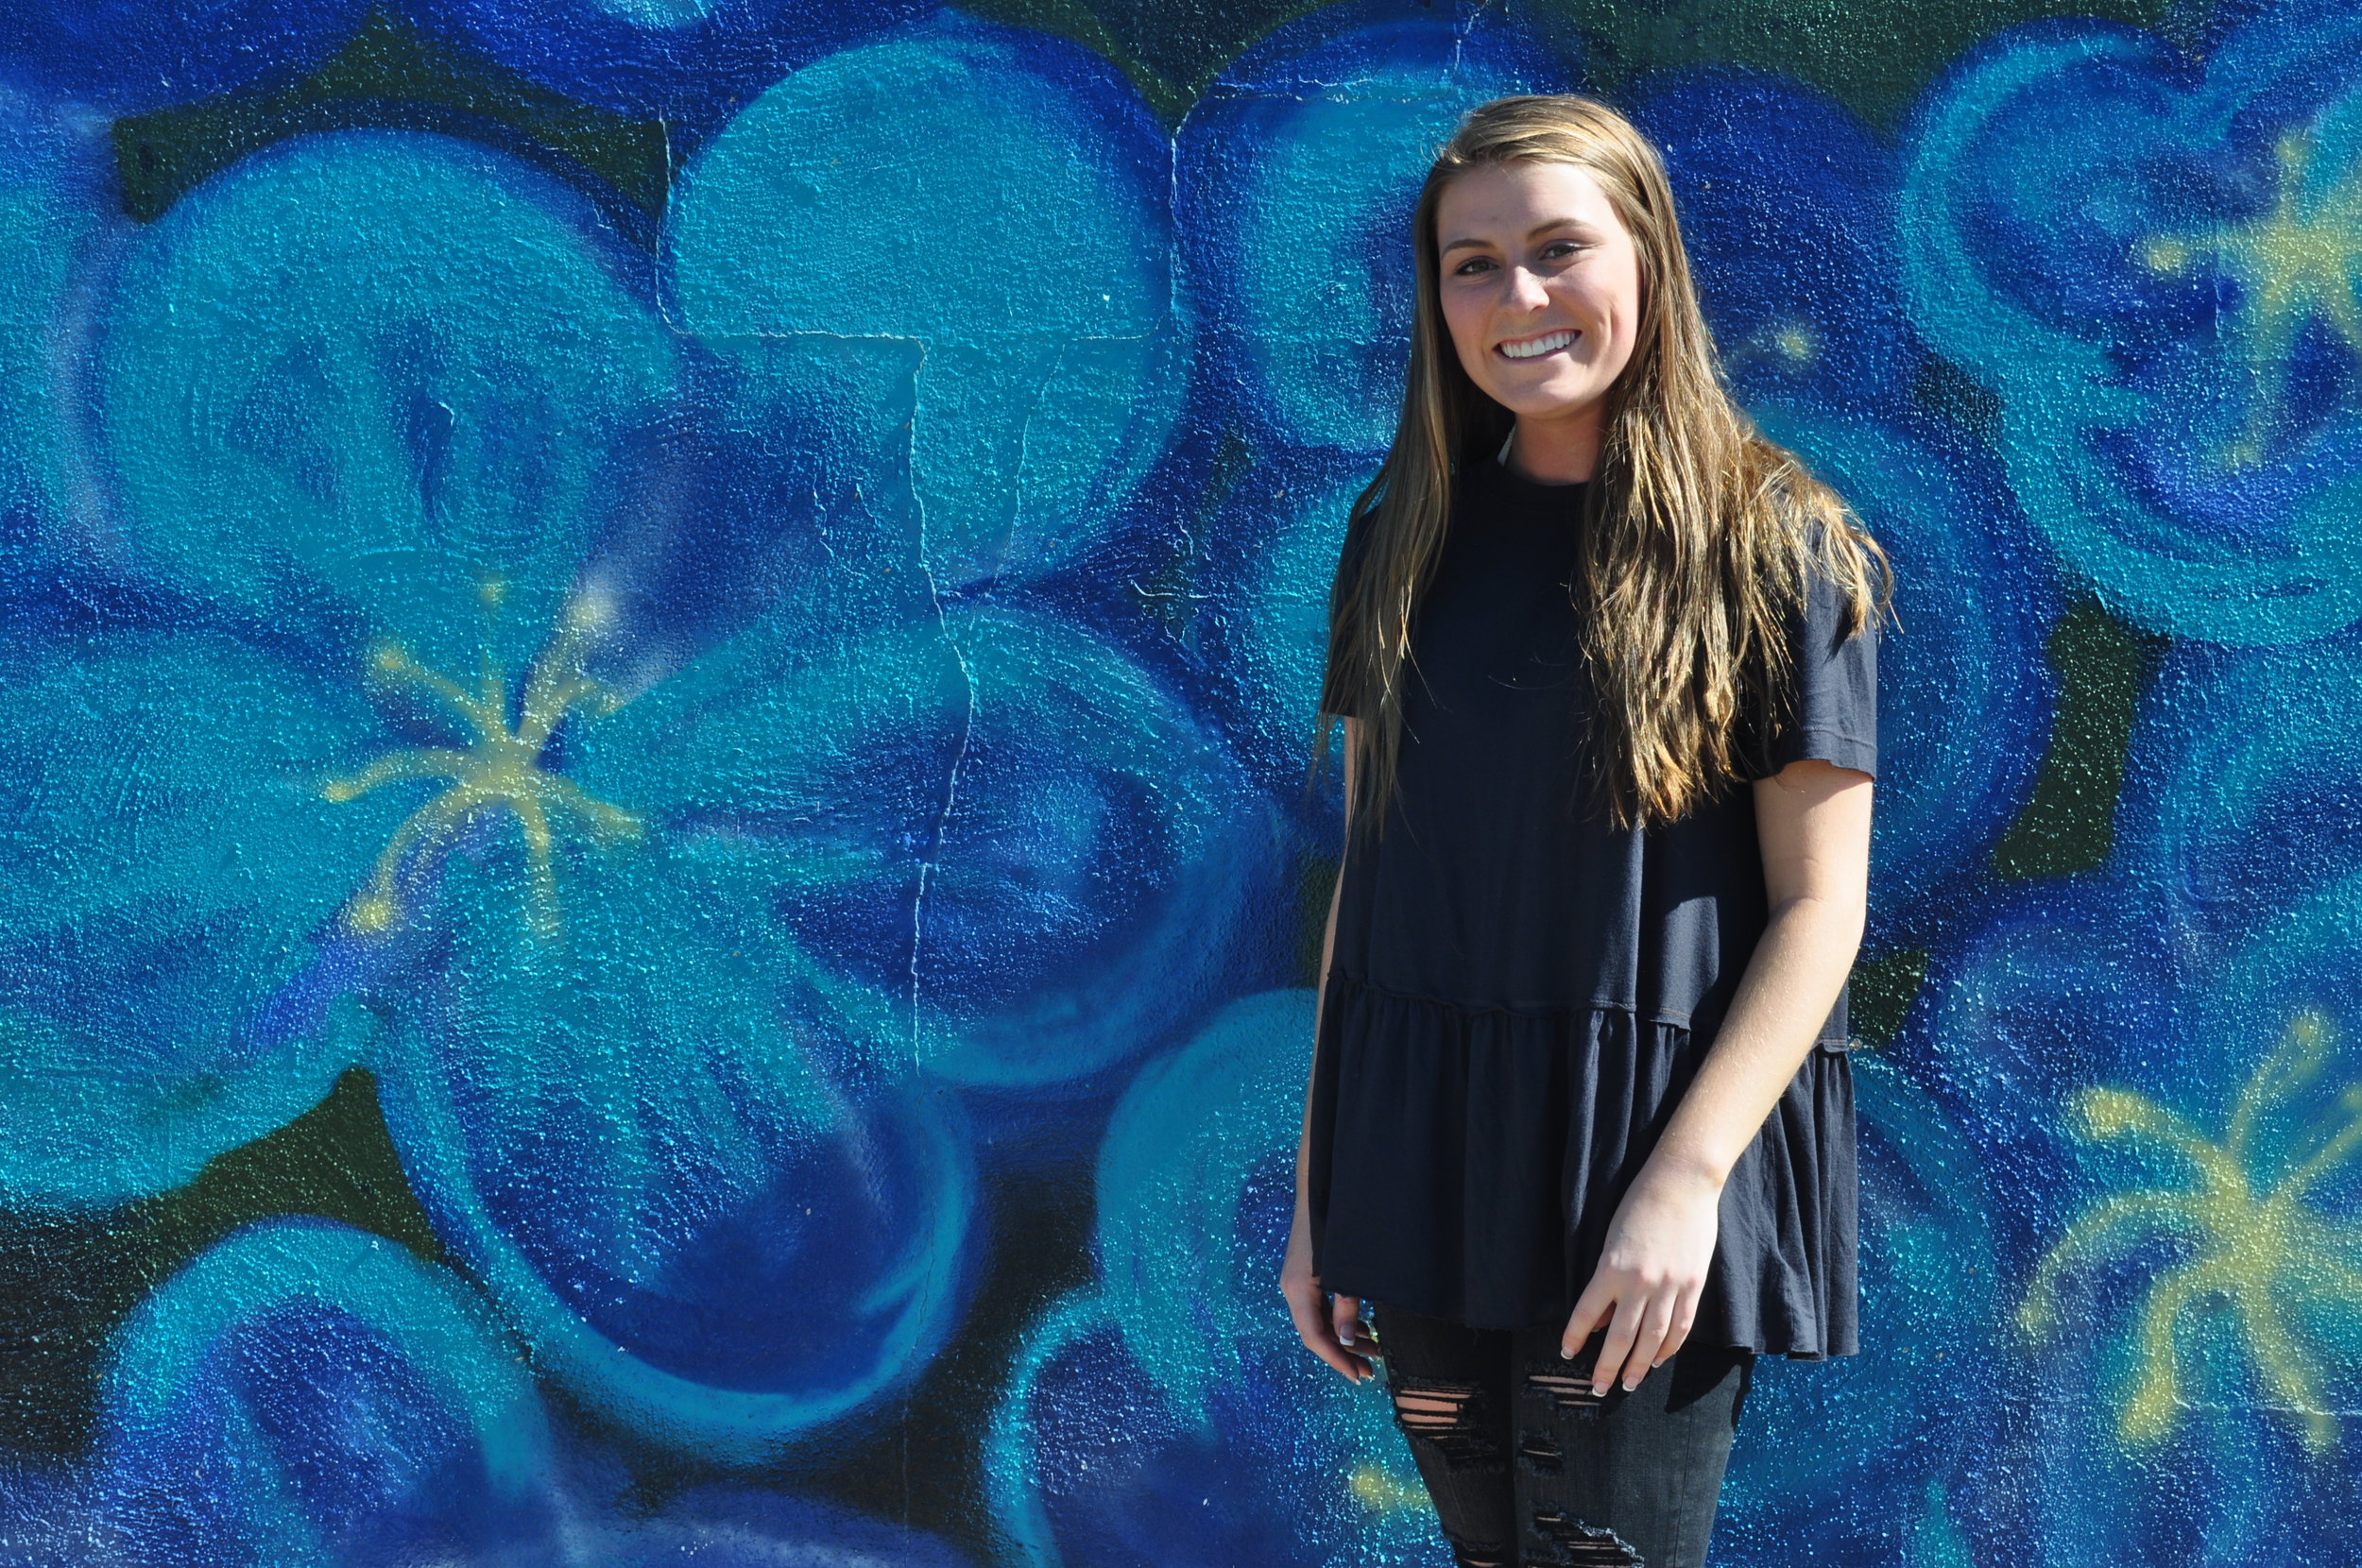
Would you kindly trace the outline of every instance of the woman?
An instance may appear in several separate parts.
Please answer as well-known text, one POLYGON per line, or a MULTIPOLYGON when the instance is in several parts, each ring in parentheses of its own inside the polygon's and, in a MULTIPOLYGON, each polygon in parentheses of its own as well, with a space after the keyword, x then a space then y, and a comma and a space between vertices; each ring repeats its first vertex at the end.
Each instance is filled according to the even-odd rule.
POLYGON ((1382 1358, 1395 1406, 1457 1560, 1468 1568, 1547 1562, 1699 1565, 1755 1354, 1815 1357, 1856 1351, 1853 1111, 1843 988, 1863 928, 1874 745, 1874 643, 1888 587, 1883 556, 1835 495, 1758 434, 1724 391, 1694 295, 1660 157, 1620 115, 1580 96, 1514 96, 1474 110, 1434 162, 1416 212, 1417 292, 1407 390, 1394 448, 1352 511, 1334 590, 1320 747, 1334 718, 1345 723, 1348 832, 1326 944, 1315 1055, 1282 1288, 1307 1347, 1356 1382, 1382 1358))

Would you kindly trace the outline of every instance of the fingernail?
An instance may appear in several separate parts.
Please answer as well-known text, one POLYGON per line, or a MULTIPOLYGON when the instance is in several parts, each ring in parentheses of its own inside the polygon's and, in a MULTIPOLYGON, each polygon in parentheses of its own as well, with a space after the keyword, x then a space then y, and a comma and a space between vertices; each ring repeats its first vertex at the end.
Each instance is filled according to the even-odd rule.
POLYGON ((1574 1352, 1563 1345, 1560 1353, 1562 1359, 1568 1360, 1572 1360, 1574 1352))

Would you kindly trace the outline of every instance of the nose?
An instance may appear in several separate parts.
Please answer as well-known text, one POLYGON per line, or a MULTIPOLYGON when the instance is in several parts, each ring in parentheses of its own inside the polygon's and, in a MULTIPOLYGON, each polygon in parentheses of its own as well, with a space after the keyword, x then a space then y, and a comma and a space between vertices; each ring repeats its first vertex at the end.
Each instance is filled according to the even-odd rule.
POLYGON ((1521 266, 1511 266, 1507 271, 1509 285, 1510 302, 1521 308, 1537 311, 1549 303, 1548 292, 1539 274, 1529 268, 1521 266))

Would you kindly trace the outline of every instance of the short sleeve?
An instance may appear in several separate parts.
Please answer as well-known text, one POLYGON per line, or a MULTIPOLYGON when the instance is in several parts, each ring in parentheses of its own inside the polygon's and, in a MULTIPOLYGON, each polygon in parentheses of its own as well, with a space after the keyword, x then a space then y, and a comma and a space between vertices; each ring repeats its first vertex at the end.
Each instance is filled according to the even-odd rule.
POLYGON ((1344 585, 1350 581, 1367 543, 1369 529, 1368 513, 1350 518, 1330 589, 1327 647, 1321 690, 1317 705, 1319 712, 1360 720, 1369 719, 1375 707, 1364 689, 1366 683, 1342 667, 1340 651, 1335 642, 1336 599, 1344 585))
POLYGON ((1789 618, 1792 700, 1768 736, 1758 735, 1748 750, 1748 777, 1769 777, 1795 760, 1819 759, 1875 776, 1877 771, 1876 668, 1879 629, 1874 615, 1850 637, 1844 632, 1846 596, 1836 583, 1817 569, 1811 573, 1801 615, 1789 618))

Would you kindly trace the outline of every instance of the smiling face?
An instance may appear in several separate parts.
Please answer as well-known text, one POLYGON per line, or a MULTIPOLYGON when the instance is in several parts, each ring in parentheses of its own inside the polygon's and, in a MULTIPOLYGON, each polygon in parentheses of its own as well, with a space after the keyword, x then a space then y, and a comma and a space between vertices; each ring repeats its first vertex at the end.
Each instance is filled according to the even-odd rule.
POLYGON ((1440 308, 1461 362, 1477 386, 1518 416, 1517 450, 1527 469, 1562 479, 1586 477, 1596 453, 1604 396, 1631 360, 1640 321, 1641 291, 1637 248, 1596 178, 1585 168, 1565 162, 1524 162, 1478 167, 1454 179, 1437 201, 1440 308))

